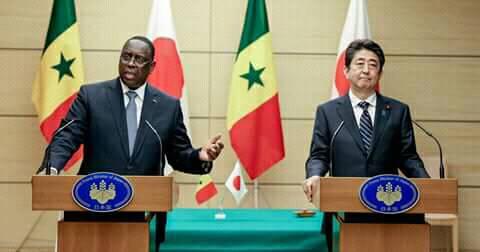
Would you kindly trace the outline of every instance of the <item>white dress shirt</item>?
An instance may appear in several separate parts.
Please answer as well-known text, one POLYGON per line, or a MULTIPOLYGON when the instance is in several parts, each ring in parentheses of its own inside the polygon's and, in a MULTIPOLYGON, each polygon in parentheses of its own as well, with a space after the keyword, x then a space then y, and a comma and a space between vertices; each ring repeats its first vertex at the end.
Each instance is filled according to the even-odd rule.
POLYGON ((363 110, 358 104, 363 101, 368 102, 369 104, 368 109, 367 109, 372 121, 372 127, 374 126, 376 102, 377 98, 377 96, 375 92, 370 96, 366 98, 368 99, 362 100, 360 99, 353 94, 351 90, 349 92, 349 97, 352 104, 353 110, 358 127, 360 127, 360 119, 363 112, 363 110))
POLYGON ((140 122, 141 112, 142 110, 145 93, 146 86, 145 84, 134 90, 129 89, 123 82, 120 78, 124 102, 125 109, 127 106, 129 101, 129 97, 127 96, 127 92, 129 91, 133 91, 137 93, 135 100, 137 116, 137 127, 139 126, 140 122))

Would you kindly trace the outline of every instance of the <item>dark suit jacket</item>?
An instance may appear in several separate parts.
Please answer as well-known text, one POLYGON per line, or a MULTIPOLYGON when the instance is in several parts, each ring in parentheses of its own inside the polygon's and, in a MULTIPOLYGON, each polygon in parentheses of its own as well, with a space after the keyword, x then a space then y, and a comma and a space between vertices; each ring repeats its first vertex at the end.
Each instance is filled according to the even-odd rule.
POLYGON ((179 101, 167 95, 147 84, 146 88, 138 131, 132 157, 129 156, 126 118, 124 100, 119 79, 114 79, 108 81, 82 86, 75 101, 67 115, 66 120, 76 120, 56 136, 51 143, 51 152, 50 156, 51 166, 62 169, 68 160, 81 144, 84 144, 84 157, 78 174, 87 174, 100 171, 117 173, 123 175, 163 175, 163 167, 165 163, 165 154, 174 169, 190 173, 201 174, 209 172, 210 168, 204 169, 207 165, 198 158, 199 150, 193 148, 183 123, 183 117, 179 101), (161 144, 153 131, 145 122, 149 122, 161 137, 161 144))
POLYGON ((398 168, 408 177, 429 177, 420 158, 416 151, 414 135, 408 106, 396 100, 377 94, 377 101, 375 114, 373 139, 371 147, 368 152, 364 149, 350 99, 348 95, 332 100, 322 105, 317 108, 310 153, 306 163, 306 172, 307 178, 316 175, 323 176, 329 171, 330 163, 330 143, 333 133, 343 120, 345 124, 340 130, 334 142, 333 155, 333 176, 350 177, 370 177, 381 174, 398 174, 398 168))

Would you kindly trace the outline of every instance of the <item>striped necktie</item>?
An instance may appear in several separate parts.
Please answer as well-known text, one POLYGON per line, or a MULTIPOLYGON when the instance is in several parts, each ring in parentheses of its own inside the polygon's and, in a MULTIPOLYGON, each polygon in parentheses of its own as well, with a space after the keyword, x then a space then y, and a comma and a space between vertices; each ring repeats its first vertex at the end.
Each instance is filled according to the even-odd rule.
POLYGON ((128 132, 129 152, 130 156, 132 155, 138 126, 137 125, 137 107, 135 101, 137 94, 136 92, 130 90, 126 93, 129 99, 126 109, 127 128, 128 132))
POLYGON ((362 116, 361 114, 359 128, 361 137, 365 150, 368 152, 371 146, 371 142, 373 134, 372 120, 368 111, 368 108, 370 104, 367 102, 363 101, 359 103, 358 102, 358 106, 363 109, 362 116))

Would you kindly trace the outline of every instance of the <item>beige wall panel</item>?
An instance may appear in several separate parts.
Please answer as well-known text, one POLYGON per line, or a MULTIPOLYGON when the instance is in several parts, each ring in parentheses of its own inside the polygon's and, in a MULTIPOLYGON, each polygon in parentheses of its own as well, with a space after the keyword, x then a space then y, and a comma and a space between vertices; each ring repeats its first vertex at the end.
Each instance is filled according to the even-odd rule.
POLYGON ((461 249, 480 251, 480 241, 478 238, 478 231, 480 228, 480 188, 460 188, 459 191, 459 240, 461 249))
POLYGON ((26 237, 28 233, 33 226, 40 214, 40 212, 33 212, 31 209, 31 184, 0 184, 0 202, 6 202, 1 204, 0 205, 0 212, 2 213, 0 216, 0 233, 0 247, 17 248, 26 237))
POLYGON ((398 1, 387 1, 377 0, 375 1, 368 1, 369 9, 369 18, 372 35, 373 38, 378 40, 384 45, 387 52, 393 54, 425 54, 429 55, 433 54, 444 55, 448 54, 455 55, 480 55, 480 50, 478 44, 480 37, 480 20, 477 15, 480 11, 480 2, 475 0, 464 0, 460 1, 452 0, 432 0, 418 1, 414 0, 398 1))
POLYGON ((184 82, 188 92, 187 97, 188 100, 190 117, 209 117, 209 110, 210 100, 217 100, 211 98, 209 95, 210 82, 209 69, 210 67, 208 54, 185 53, 181 54, 184 75, 184 82))
MULTIPOLYGON (((284 184, 300 183, 305 179, 305 171, 304 166, 308 153, 313 125, 313 121, 293 120, 282 120, 284 131, 284 137, 286 149, 286 158, 265 172, 259 179, 259 183, 275 183, 284 184)), ((237 159, 232 148, 227 130, 226 131, 225 120, 221 119, 211 119, 211 132, 221 132, 225 147, 220 157, 215 161, 213 170, 211 173, 213 180, 217 183, 224 183, 232 171, 235 163, 237 159)), ((196 183, 199 177, 195 175, 189 175, 177 173, 175 177, 177 182, 185 182, 196 183)), ((246 172, 243 173, 246 182, 251 182, 246 172)))
POLYGON ((345 19, 349 1, 327 0, 298 0, 294 2, 287 0, 274 0, 267 3, 271 3, 267 6, 269 12, 270 30, 272 34, 273 46, 275 52, 300 53, 323 53, 336 54, 345 19))
MULTIPOLYGON (((267 9, 272 37, 273 48, 275 52, 297 52, 306 53, 310 52, 319 53, 336 53, 339 39, 343 25, 348 2, 344 1, 331 1, 303 0, 297 1, 293 4, 287 0, 278 0, 274 1, 267 1, 267 9)), ((212 0, 212 51, 221 51, 236 52, 238 48, 245 17, 247 1, 230 1, 212 0)))
POLYGON ((57 221, 59 216, 59 212, 53 211, 45 211, 41 212, 41 216, 37 224, 28 238, 25 242, 24 248, 33 247, 50 247, 54 248, 56 240, 57 225, 57 221))
MULTIPOLYGON (((120 1, 83 1, 78 3, 81 37, 82 47, 90 49, 115 49, 121 47, 126 39, 133 35, 139 35, 146 34, 151 7, 151 1, 147 0, 135 1, 122 0, 120 1)), ((172 1, 172 11, 179 42, 179 46, 181 50, 207 50, 209 41, 208 37, 209 31, 209 7, 208 0, 203 0, 199 1, 172 1)))
POLYGON ((259 180, 262 183, 275 183, 300 184, 305 178, 305 162, 308 156, 309 152, 313 126, 313 120, 283 120, 284 142, 286 150, 286 158, 276 166, 267 171, 259 180))
POLYGON ((2 160, 2 166, 0 170, 0 181, 19 181, 28 182, 33 174, 38 168, 42 159, 44 148, 44 142, 39 130, 36 118, 31 117, 27 118, 15 117, 0 117, 0 129, 3 148, 0 148, 0 160, 2 160))
MULTIPOLYGON (((122 0, 118 1, 76 1, 77 17, 80 28, 80 37, 82 49, 116 49, 121 47, 126 39, 133 35, 146 33, 151 7, 151 0, 145 0, 135 1, 122 0)), ((0 28, 4 35, 0 40, 0 48, 43 48, 53 1, 43 1, 39 3, 33 0, 19 1, 12 5, 5 5, 0 11, 0 28)), ((172 8, 179 44, 181 50, 209 50, 209 20, 210 8, 208 0, 194 1, 177 0, 172 2, 172 8)))
MULTIPOLYGON (((210 23, 211 19, 211 0, 198 0, 194 1, 188 0, 172 0, 172 13, 176 29, 178 46, 180 51, 208 51, 211 47, 211 27, 210 23)), ((151 1, 147 0, 149 6, 151 1)))
MULTIPOLYGON (((209 120, 205 119, 190 119, 190 134, 193 146, 196 148, 200 148, 208 141, 210 137, 209 132, 209 120)), ((194 175, 180 172, 175 170, 174 175, 176 182, 189 182, 194 183, 198 182, 198 175, 194 175)))
MULTIPOLYGON (((480 186, 480 178, 479 165, 476 156, 480 151, 480 139, 477 140, 480 136, 479 126, 475 123, 446 123, 420 122, 423 126, 431 131, 441 141, 445 155, 448 160, 449 168, 449 175, 452 177, 458 177, 460 185, 471 185, 480 186)), ((259 178, 261 183, 298 183, 303 180, 305 175, 304 164, 308 154, 313 126, 313 120, 283 120, 284 134, 286 149, 286 158, 259 178)), ((228 133, 223 119, 213 119, 210 126, 213 132, 219 132, 223 134, 223 140, 226 146, 222 154, 216 162, 212 175, 216 182, 224 182, 233 168, 236 158, 230 143, 228 133)), ((424 155, 437 155, 438 151, 436 145, 431 139, 415 128, 418 152, 424 155)), ((182 180, 182 182, 195 182, 190 179, 182 180)), ((248 176, 245 175, 246 180, 249 181, 248 176)))
POLYGON ((26 115, 30 115, 35 114, 31 98, 33 82, 40 59, 40 51, 26 50, 0 50, 0 83, 7 88, 0 89, 0 115, 17 115, 21 114, 26 115))
POLYGON ((384 94, 395 97, 410 105, 413 116, 419 119, 444 120, 480 120, 480 114, 478 108, 480 105, 480 100, 476 94, 480 93, 480 86, 478 85, 480 62, 479 58, 456 58, 434 57, 387 57, 387 61, 383 80, 381 82, 381 89, 384 94))
MULTIPOLYGON (((3 132, 2 140, 8 148, 0 149, 0 157, 3 167, 0 171, 0 181, 21 181, 26 182, 30 181, 31 177, 39 166, 43 156, 45 145, 39 131, 36 118, 6 117, 0 117, 0 132, 3 132)), ((208 131, 208 120, 204 119, 191 119, 191 127, 192 141, 195 147, 200 147, 207 142, 209 138, 208 131)))
MULTIPOLYGON (((228 131, 227 133, 226 128, 225 120, 221 120, 209 119, 206 125, 205 120, 201 120, 202 122, 201 126, 198 126, 197 131, 193 133, 192 138, 197 147, 203 146, 210 137, 215 135, 219 133, 219 134, 223 135, 221 139, 225 146, 220 156, 214 162, 213 170, 210 173, 214 181, 218 183, 223 183, 233 168, 234 162, 233 151, 230 146, 228 131), (205 130, 205 126, 208 126, 207 131, 205 130)), ((198 175, 194 175, 186 174, 180 172, 176 172, 175 177, 176 181, 182 183, 198 183, 198 175)))
POLYGON ((214 97, 216 98, 211 100, 210 116, 214 117, 218 117, 225 118, 226 116, 228 104, 230 86, 231 86, 232 73, 235 56, 234 54, 213 54, 211 57, 212 62, 211 63, 210 97, 214 97))
POLYGON ((0 36, 0 48, 43 48, 51 10, 53 1, 51 0, 45 0, 40 2, 35 0, 25 0, 12 2, 8 4, 3 3, 0 9, 0 29, 2 32, 2 36, 0 36))
MULTIPOLYGON (((36 115, 31 98, 33 82, 40 62, 40 50, 0 50, 0 83, 6 84, 10 87, 0 90, 0 115, 36 115)), ((209 100, 208 91, 208 54, 183 53, 182 57, 184 69, 185 82, 188 86, 190 110, 190 116, 208 116, 208 104, 209 100)), ((83 51, 84 71, 85 83, 89 83, 112 79, 118 76, 118 59, 121 48, 117 48, 116 51, 83 51)))
POLYGON ((54 247, 31 247, 25 248, 24 246, 24 248, 20 250, 16 250, 15 248, 0 248, 0 252, 55 252, 54 247))
POLYGON ((240 40, 246 10, 247 2, 245 1, 233 1, 211 0, 211 51, 232 52, 236 52, 238 48, 240 40))
MULTIPOLYGON (((281 112, 282 118, 313 118, 318 104, 327 101, 330 96, 334 61, 334 57, 330 56, 302 55, 275 55, 274 59, 276 66, 277 87, 279 92, 281 112)), ((212 100, 211 115, 215 117, 226 117, 231 81, 231 77, 234 60, 234 54, 220 54, 212 56, 212 81, 211 96, 217 98, 212 100)))
MULTIPOLYGON (((188 53, 183 53, 181 56, 184 73, 185 84, 188 89, 188 96, 190 117, 201 116, 205 117, 208 116, 208 107, 209 103, 208 88, 209 83, 208 82, 209 75, 208 68, 208 54, 188 53)), ((109 51, 83 51, 85 72, 85 78, 87 83, 112 79, 118 77, 118 61, 121 48, 117 48, 115 52, 109 51)))
MULTIPOLYGON (((314 206, 307 201, 304 195, 300 184, 296 185, 260 185, 259 196, 259 208, 313 208, 314 206)), ((223 193, 224 197, 223 208, 254 208, 254 200, 253 185, 251 184, 247 185, 248 192, 238 207, 231 193, 225 187, 223 184, 217 184, 217 188, 219 193, 206 203, 205 203, 200 206, 197 205, 195 199, 195 191, 196 185, 190 184, 180 184, 180 195, 179 202, 176 207, 181 208, 196 208, 198 207, 217 208, 223 193)))
MULTIPOLYGON (((381 82, 381 90, 383 94, 396 98, 410 105, 413 116, 420 119, 441 120, 480 120, 480 114, 476 109, 480 104, 474 93, 480 93, 480 88, 476 83, 480 76, 477 70, 480 66, 480 61, 476 59, 464 58, 424 58, 400 57, 390 56, 387 61, 384 77, 381 82)), ((333 56, 292 55, 275 55, 277 77, 281 108, 282 118, 313 118, 317 105, 328 100, 330 95, 334 61, 333 56)), ((218 97, 218 99, 212 99, 212 116, 219 117, 226 117, 234 54, 219 54, 212 57, 212 97, 218 97)))
MULTIPOLYGON (((460 186, 480 186, 480 166, 478 156, 480 152, 480 128, 478 123, 460 123, 418 122, 425 128, 429 130, 432 134, 438 138, 442 145, 444 154, 448 164, 449 172, 449 176, 458 178, 460 186)), ((438 156, 438 151, 437 146, 433 140, 424 134, 417 128, 415 128, 417 144, 417 151, 423 155, 438 156)))

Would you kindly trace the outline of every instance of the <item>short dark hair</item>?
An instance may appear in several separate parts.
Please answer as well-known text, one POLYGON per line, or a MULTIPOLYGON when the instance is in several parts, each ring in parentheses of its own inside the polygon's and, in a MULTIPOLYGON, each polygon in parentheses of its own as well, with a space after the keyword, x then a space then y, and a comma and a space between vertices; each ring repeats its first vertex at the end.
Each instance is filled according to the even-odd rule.
POLYGON ((348 46, 345 53, 345 67, 348 69, 353 58, 357 52, 363 49, 369 50, 370 51, 376 54, 379 59, 380 67, 380 72, 384 71, 383 70, 383 67, 385 63, 385 57, 384 53, 382 49, 377 43, 372 40, 368 39, 358 39, 353 41, 348 45, 348 46))
POLYGON ((134 40, 138 40, 142 41, 146 43, 150 50, 150 55, 152 60, 156 59, 154 58, 155 52, 155 48, 151 40, 148 38, 144 36, 137 35, 130 38, 126 41, 124 47, 129 41, 134 40))

